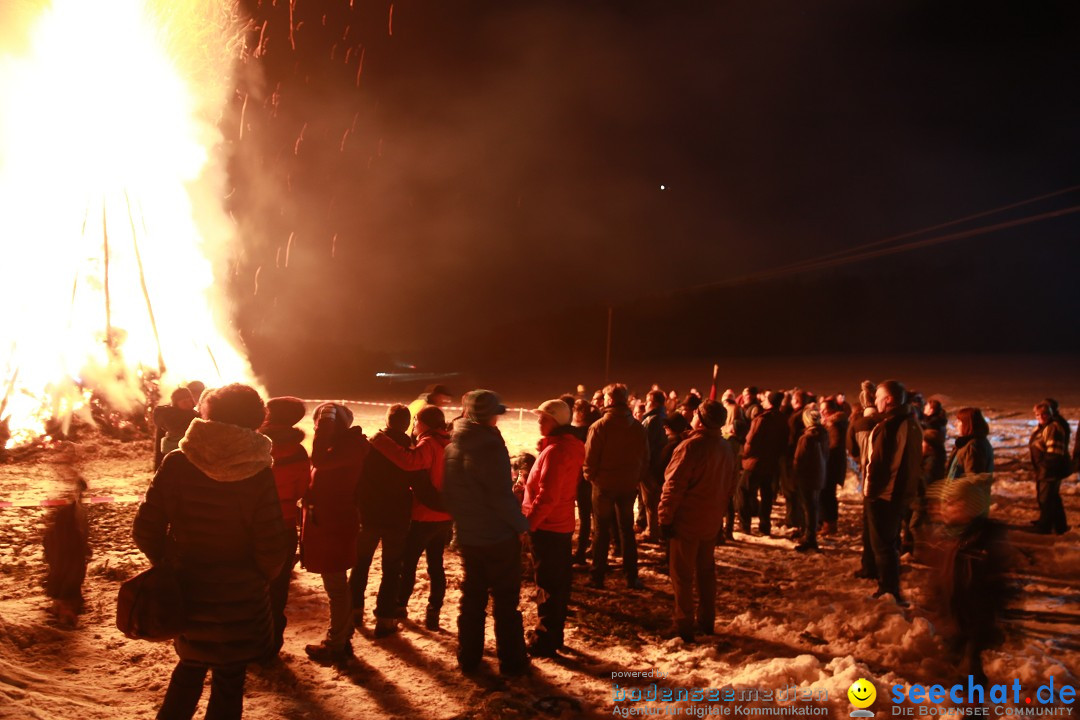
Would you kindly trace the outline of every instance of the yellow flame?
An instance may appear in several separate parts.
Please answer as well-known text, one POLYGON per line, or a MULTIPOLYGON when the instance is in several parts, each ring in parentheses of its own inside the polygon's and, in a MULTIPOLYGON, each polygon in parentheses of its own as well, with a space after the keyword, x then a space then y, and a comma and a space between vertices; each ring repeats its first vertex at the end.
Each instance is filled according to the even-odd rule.
POLYGON ((0 55, 0 392, 13 436, 10 445, 42 433, 47 417, 69 414, 85 404, 85 387, 92 387, 118 409, 129 409, 144 401, 141 379, 144 370, 159 370, 159 356, 167 370, 165 385, 199 378, 209 385, 252 380, 250 367, 228 331, 224 295, 214 284, 213 263, 224 260, 235 231, 223 207, 225 174, 217 150, 223 141, 216 125, 228 97, 230 60, 228 50, 237 28, 225 5, 205 0, 57 0, 37 8, 15 54, 0 55))

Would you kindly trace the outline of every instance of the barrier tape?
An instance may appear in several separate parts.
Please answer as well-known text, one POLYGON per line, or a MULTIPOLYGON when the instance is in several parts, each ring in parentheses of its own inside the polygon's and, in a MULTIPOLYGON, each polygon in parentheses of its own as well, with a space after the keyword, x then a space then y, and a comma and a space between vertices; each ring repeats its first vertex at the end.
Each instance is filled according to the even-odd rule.
MULTIPOLYGON (((356 405, 388 408, 396 404, 409 404, 407 403, 396 403, 367 401, 336 399, 301 399, 306 403, 318 404, 325 403, 334 403, 346 405, 356 405)), ((533 408, 507 407, 507 413, 516 412, 520 414, 533 412, 533 408)), ((445 406, 443 410, 456 411, 460 412, 463 408, 459 406, 445 406)))
MULTIPOLYGON (((72 499, 46 499, 46 500, 22 502, 0 501, 0 509, 13 508, 23 508, 63 506, 71 503, 72 499)), ((97 496, 83 498, 83 504, 100 504, 123 503, 142 502, 145 498, 144 494, 133 495, 97 496)))

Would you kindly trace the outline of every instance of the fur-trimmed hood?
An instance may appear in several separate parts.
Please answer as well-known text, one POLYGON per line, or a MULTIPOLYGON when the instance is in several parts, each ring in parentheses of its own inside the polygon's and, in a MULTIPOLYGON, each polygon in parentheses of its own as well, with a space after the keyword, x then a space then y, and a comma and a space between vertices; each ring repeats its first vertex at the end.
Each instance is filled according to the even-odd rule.
POLYGON ((220 482, 236 482, 253 476, 263 469, 271 466, 271 442, 269 438, 251 429, 219 422, 196 419, 190 425, 184 438, 180 440, 179 448, 191 463, 210 478, 220 482))

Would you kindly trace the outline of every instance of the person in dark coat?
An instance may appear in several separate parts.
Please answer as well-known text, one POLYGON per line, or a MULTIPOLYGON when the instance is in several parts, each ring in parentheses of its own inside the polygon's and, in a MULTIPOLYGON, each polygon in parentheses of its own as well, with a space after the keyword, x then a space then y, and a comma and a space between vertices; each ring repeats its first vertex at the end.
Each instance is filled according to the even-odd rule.
POLYGON ((1069 530, 1059 488, 1063 479, 1068 476, 1071 469, 1067 453, 1068 436, 1062 428, 1061 423, 1054 419, 1052 406, 1045 402, 1035 405, 1033 412, 1038 425, 1032 434, 1029 443, 1030 458, 1035 471, 1039 517, 1034 523, 1034 531, 1041 534, 1063 534, 1069 530))
POLYGON ((649 449, 649 469, 645 479, 641 484, 641 491, 647 516, 646 534, 645 539, 651 542, 661 541, 657 512, 664 475, 664 467, 660 466, 662 450, 667 441, 663 423, 667 416, 664 400, 664 393, 659 390, 652 390, 646 397, 646 411, 642 423, 646 430, 649 449))
POLYGON ((906 388, 898 380, 886 380, 876 387, 875 403, 882 419, 872 430, 869 440, 870 448, 866 479, 863 486, 864 504, 864 533, 861 577, 876 578, 879 585, 874 597, 891 594, 898 604, 905 605, 899 586, 899 531, 904 515, 916 498, 921 480, 922 434, 913 409, 907 402, 906 388))
POLYGON ((458 664, 465 673, 477 670, 482 660, 486 614, 489 596, 492 600, 497 654, 501 673, 505 675, 519 675, 529 671, 529 661, 526 653, 522 615, 519 609, 522 569, 521 562, 522 540, 529 526, 513 493, 509 456, 505 442, 496 426, 498 417, 507 411, 495 393, 487 390, 474 390, 465 395, 463 404, 465 415, 454 422, 451 441, 445 450, 444 501, 455 522, 464 570, 458 630, 458 664))
POLYGON ((816 404, 812 403, 804 407, 802 414, 803 433, 798 440, 793 458, 793 474, 800 497, 800 506, 804 513, 802 539, 795 547, 796 551, 803 552, 818 549, 817 537, 818 515, 821 494, 826 484, 827 463, 829 451, 829 434, 821 423, 821 416, 816 404))
POLYGON ((202 419, 194 419, 180 443, 179 451, 168 454, 152 481, 133 521, 133 541, 155 566, 168 563, 176 567, 187 615, 187 627, 174 643, 179 659, 157 718, 190 720, 195 711, 208 669, 213 674, 207 716, 215 718, 241 718, 246 664, 264 657, 275 641, 268 583, 279 574, 289 552, 271 465, 271 441, 256 431, 265 417, 264 403, 253 388, 235 383, 210 392, 201 405, 202 419))
POLYGON ((667 468, 658 513, 664 535, 669 541, 670 564, 669 569, 674 595, 674 620, 676 633, 686 642, 693 642, 695 633, 714 634, 716 594, 716 582, 714 552, 717 537, 735 488, 736 479, 735 456, 730 443, 721 436, 727 413, 721 402, 710 400, 701 405, 696 412, 692 432, 676 449, 667 468), (693 592, 696 585, 699 601, 695 612, 693 592))
POLYGON ((548 400, 535 409, 541 436, 538 458, 527 479, 522 510, 529 524, 532 552, 536 567, 536 585, 538 589, 538 621, 527 651, 534 657, 554 657, 564 643, 564 631, 572 585, 572 541, 577 480, 585 458, 585 445, 572 431, 570 411, 561 400, 548 400))
POLYGON ((802 412, 806 405, 812 401, 808 393, 796 387, 791 393, 791 413, 788 418, 788 433, 787 450, 783 458, 779 486, 785 500, 784 519, 783 525, 790 528, 801 529, 804 513, 799 504, 800 495, 793 471, 793 457, 799 439, 805 429, 802 419, 802 412))
POLYGON ((757 505, 759 522, 758 529, 761 534, 768 536, 771 532, 771 511, 774 498, 773 493, 780 470, 780 465, 787 448, 788 426, 778 407, 784 396, 779 392, 771 392, 766 395, 764 409, 753 419, 742 452, 742 475, 739 484, 735 503, 740 513, 739 523, 742 533, 750 534, 751 507, 757 505))
POLYGON ((623 384, 611 384, 604 388, 604 416, 590 428, 586 443, 585 476, 593 485, 593 504, 598 533, 593 548, 593 564, 590 583, 594 587, 603 587, 608 567, 608 551, 612 530, 617 528, 622 540, 623 566, 627 586, 632 589, 643 589, 638 573, 636 539, 633 522, 633 514, 637 488, 648 468, 649 450, 645 428, 633 419, 628 404, 628 392, 623 384))
POLYGON ((153 412, 153 421, 158 433, 155 460, 155 470, 159 467, 164 456, 170 452, 177 449, 179 442, 184 436, 190 423, 199 415, 195 409, 195 400, 187 387, 181 387, 172 392, 170 398, 171 404, 161 405, 155 408, 153 412))
POLYGON ((84 609, 82 586, 85 579, 88 561, 92 554, 89 542, 89 526, 85 508, 82 499, 87 486, 83 477, 75 476, 71 502, 50 509, 44 522, 46 526, 42 541, 44 558, 48 567, 45 583, 46 595, 54 601, 51 611, 59 623, 68 627, 75 627, 78 616, 84 609))
POLYGON ((970 475, 992 475, 994 471, 994 451, 989 439, 989 426, 980 409, 971 407, 965 407, 956 412, 957 435, 953 448, 946 462, 946 478, 959 478, 970 475))
POLYGON ((983 473, 948 478, 935 484, 930 495, 937 500, 943 528, 940 551, 932 578, 930 606, 943 621, 934 623, 941 629, 949 650, 964 660, 973 683, 985 687, 988 683, 982 661, 982 652, 999 644, 1005 639, 998 625, 1000 615, 1015 590, 1007 579, 1014 555, 1009 546, 1005 527, 989 518, 991 475, 983 473))
MULTIPOLYGON (((411 488, 414 474, 401 469, 381 452, 376 450, 367 456, 357 489, 357 504, 360 510, 361 528, 357 538, 357 556, 349 578, 353 612, 353 624, 359 627, 363 622, 366 588, 372 561, 377 547, 382 546, 381 577, 375 610, 375 638, 382 638, 397 632, 400 613, 399 598, 401 567, 410 526, 413 501, 411 488)), ((404 449, 413 445, 406 431, 412 422, 410 412, 404 404, 395 404, 388 409, 385 428, 378 432, 404 449)))
POLYGON ((290 551, 288 558, 280 573, 272 580, 270 588, 275 630, 275 643, 271 655, 276 655, 283 645, 283 635, 287 622, 285 612, 292 573, 296 563, 300 519, 299 504, 303 498, 311 479, 311 468, 308 454, 302 443, 305 433, 295 426, 306 414, 306 406, 302 400, 296 397, 284 396, 272 398, 266 404, 267 416, 259 431, 270 439, 272 444, 273 471, 290 551))
POLYGON ((410 473, 414 491, 410 525, 401 564, 401 579, 398 596, 398 617, 407 614, 407 605, 415 587, 416 572, 420 556, 425 554, 430 585, 427 608, 425 614, 425 628, 435 631, 439 629, 439 620, 447 585, 443 560, 451 529, 452 517, 443 510, 442 491, 444 480, 444 450, 450 438, 445 426, 445 417, 440 407, 429 405, 421 408, 413 424, 418 439, 415 447, 405 448, 385 433, 376 434, 371 441, 372 447, 400 468, 410 473), (427 473, 428 486, 424 481, 423 473, 427 473))
POLYGON ((352 426, 353 413, 345 406, 335 403, 323 403, 314 410, 315 433, 313 438, 311 459, 312 467, 311 481, 304 498, 303 521, 301 535, 301 562, 308 571, 320 574, 329 600, 329 621, 326 636, 320 643, 305 645, 305 652, 316 662, 336 662, 345 660, 352 654, 350 639, 354 630, 352 605, 346 572, 355 565, 360 517, 356 503, 356 491, 370 446, 361 428, 352 426))

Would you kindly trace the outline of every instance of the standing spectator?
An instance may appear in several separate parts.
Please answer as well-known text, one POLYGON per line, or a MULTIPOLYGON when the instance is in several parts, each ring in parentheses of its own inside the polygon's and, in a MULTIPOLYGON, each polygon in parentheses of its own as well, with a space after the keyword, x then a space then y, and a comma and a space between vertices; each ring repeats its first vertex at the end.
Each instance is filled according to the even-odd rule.
POLYGON ((758 388, 754 386, 747 386, 743 390, 739 398, 739 404, 748 423, 751 422, 763 411, 763 407, 759 399, 760 392, 758 388))
POLYGON ((89 525, 83 500, 83 495, 87 487, 85 480, 80 475, 75 475, 71 502, 50 509, 44 522, 46 526, 42 541, 44 558, 48 567, 45 583, 46 595, 54 601, 51 611, 61 625, 73 628, 77 622, 77 615, 84 611, 82 588, 91 551, 89 540, 89 525))
POLYGON ((190 720, 196 709, 208 670, 213 674, 207 716, 213 718, 241 718, 246 664, 264 657, 273 645, 273 624, 268 583, 279 573, 287 555, 286 539, 271 464, 271 440, 255 431, 264 422, 265 408, 256 390, 236 383, 210 392, 201 405, 202 418, 192 422, 180 444, 179 451, 168 454, 151 483, 133 521, 134 542, 155 567, 168 563, 176 569, 187 616, 185 628, 174 644, 179 659, 157 717, 166 720, 190 720))
POLYGON ((627 586, 633 589, 640 589, 644 587, 638 576, 636 539, 633 524, 634 503, 638 485, 647 469, 649 448, 645 428, 634 420, 627 405, 627 388, 621 384, 612 384, 604 388, 604 416, 590 428, 586 443, 585 476, 593 485, 593 504, 597 527, 597 535, 593 550, 592 587, 603 587, 608 565, 608 550, 612 529, 616 525, 622 540, 623 563, 627 586))
POLYGON ((759 511, 759 533, 768 536, 771 532, 771 511, 774 498, 773 492, 780 469, 780 464, 787 448, 788 434, 788 425, 778 407, 784 396, 779 392, 769 392, 766 397, 764 410, 756 416, 750 427, 742 453, 742 476, 740 480, 736 504, 740 513, 739 524, 742 532, 749 534, 751 519, 750 508, 756 504, 759 511))
POLYGON ((822 419, 828 435, 828 453, 825 486, 821 495, 821 535, 830 536, 836 531, 839 515, 837 496, 838 488, 842 487, 845 481, 847 469, 847 443, 850 409, 845 410, 834 396, 822 402, 822 419))
POLYGON ((1070 470, 1067 452, 1067 436, 1063 430, 1060 422, 1054 419, 1052 407, 1045 401, 1034 406, 1034 414, 1038 425, 1032 434, 1029 443, 1030 454, 1036 477, 1039 518, 1033 523, 1035 532, 1042 534, 1063 534, 1069 530, 1060 493, 1060 486, 1063 479, 1068 476, 1070 470))
MULTIPOLYGON (((737 501, 741 500, 745 494, 738 491, 741 485, 742 475, 741 468, 742 452, 750 426, 737 397, 732 389, 728 389, 721 395, 721 401, 727 414, 727 419, 721 434, 730 444, 734 453, 736 473, 736 489, 731 502, 728 503, 724 526, 722 534, 718 536, 717 543, 722 544, 734 539, 734 527, 737 510, 737 501)), ((760 413, 760 405, 756 415, 760 413)))
POLYGON ((529 526, 513 493, 509 455, 504 441, 496 426, 498 417, 507 411, 496 393, 486 390, 473 390, 464 396, 464 416, 455 421, 450 443, 445 452, 444 499, 456 524, 464 571, 458 631, 458 664, 464 672, 474 672, 482 660, 486 611, 489 594, 492 600, 497 653, 502 675, 520 675, 530 671, 525 648, 522 614, 519 609, 521 578, 521 542, 529 526))
POLYGON ((359 513, 355 502, 357 486, 370 446, 360 426, 352 427, 352 412, 344 405, 324 402, 314 410, 315 429, 312 446, 312 479, 305 496, 301 536, 301 562, 307 570, 320 574, 329 600, 330 610, 328 630, 322 643, 306 645, 305 652, 316 662, 332 662, 346 660, 352 653, 350 641, 354 628, 347 573, 356 561, 356 540, 359 528, 359 513))
POLYGON ((667 469, 658 513, 664 535, 669 539, 670 574, 674 595, 674 629, 685 642, 694 642, 695 631, 708 635, 714 634, 716 594, 716 584, 714 551, 718 534, 734 489, 736 473, 733 450, 721 433, 726 420, 726 412, 719 401, 706 401, 696 412, 692 432, 676 449, 667 469), (695 614, 694 601, 695 584, 699 599, 695 614))
POLYGON ((912 408, 907 402, 906 391, 901 382, 887 379, 876 388, 875 403, 882 419, 871 432, 867 477, 863 487, 864 501, 863 576, 877 578, 878 586, 875 597, 891 593, 898 604, 905 605, 899 586, 899 533, 904 514, 916 497, 921 476, 921 431, 912 408))
MULTIPOLYGON (((370 568, 376 549, 381 545, 381 576, 375 610, 375 638, 383 638, 398 631, 401 566, 409 531, 413 502, 411 487, 414 475, 401 469, 377 449, 366 458, 357 489, 356 501, 360 511, 361 526, 357 538, 357 555, 349 579, 354 626, 361 626, 364 618, 365 595, 370 568)), ((404 449, 413 446, 406 430, 411 425, 411 415, 406 405, 394 404, 386 412, 386 427, 377 434, 389 441, 404 449)))
POLYGON ((414 484, 411 519, 402 561, 397 615, 404 615, 415 585, 417 565, 422 554, 426 554, 427 567, 430 584, 428 602, 425 614, 425 628, 434 631, 439 629, 441 612, 447 585, 443 559, 452 523, 450 515, 444 511, 441 495, 444 481, 444 450, 450 440, 445 425, 445 416, 440 408, 430 405, 420 409, 413 425, 418 438, 415 448, 403 447, 385 434, 379 432, 371 441, 373 448, 403 470, 412 472, 423 471, 429 473, 430 493, 426 495, 420 489, 420 484, 414 484))
POLYGON ((304 432, 294 426, 306 415, 306 405, 298 398, 285 396, 272 398, 266 404, 267 416, 259 431, 272 440, 272 469, 281 508, 289 552, 283 568, 270 584, 270 592, 274 623, 275 641, 270 656, 276 656, 283 645, 283 635, 287 622, 285 612, 292 573, 297 557, 298 532, 300 517, 298 504, 303 498, 311 478, 311 468, 309 456, 302 443, 304 432))
POLYGON ((800 505, 804 513, 802 540, 794 549, 801 552, 818 549, 817 536, 818 514, 821 495, 826 483, 826 471, 829 452, 829 435, 821 423, 821 416, 816 404, 811 403, 804 408, 802 414, 802 423, 804 430, 797 443, 793 459, 793 473, 800 497, 800 505))
POLYGON ((449 407, 453 400, 453 395, 447 386, 442 384, 430 385, 416 398, 408 406, 410 421, 406 434, 414 434, 414 420, 422 408, 429 405, 444 408, 449 407))
POLYGON ((663 448, 667 441, 664 429, 664 421, 667 417, 663 391, 653 389, 646 397, 646 412, 642 422, 645 427, 649 450, 649 470, 641 485, 641 491, 647 515, 647 530, 646 539, 651 542, 660 542, 660 536, 657 512, 664 475, 665 468, 661 465, 663 448))
MULTIPOLYGON (((587 555, 591 546, 592 520, 593 513, 592 504, 592 485, 584 477, 583 467, 579 472, 579 476, 577 488, 577 512, 579 525, 577 546, 574 555, 574 565, 587 566, 587 555)), ((573 410, 572 431, 578 439, 584 443, 588 436, 588 431, 592 424, 598 420, 601 414, 587 401, 580 399, 575 401, 573 410)))
POLYGON ((954 447, 947 461, 947 477, 951 479, 972 475, 992 474, 994 470, 994 451, 989 439, 989 426, 979 408, 965 407, 956 412, 957 435, 954 447))
POLYGON ((782 471, 780 475, 780 488, 785 500, 784 526, 801 529, 804 514, 799 504, 800 499, 797 483, 794 476, 793 467, 794 453, 799 439, 805 429, 802 417, 804 408, 809 401, 809 394, 798 388, 794 388, 791 393, 791 413, 788 418, 788 433, 787 450, 784 456, 782 471))
POLYGON ((570 411, 562 400, 549 400, 536 409, 541 437, 538 458, 528 477, 522 509, 530 528, 532 548, 536 566, 536 583, 541 599, 538 604, 538 624, 528 650, 532 656, 553 657, 564 642, 564 629, 571 589, 572 541, 577 481, 585 456, 585 445, 572 431, 570 411))
POLYGON ((166 454, 177 449, 180 441, 184 436, 190 424, 197 416, 195 409, 195 402, 188 388, 181 387, 174 390, 170 395, 171 404, 161 405, 155 408, 153 412, 153 420, 160 436, 155 459, 155 470, 160 467, 161 462, 166 454))

